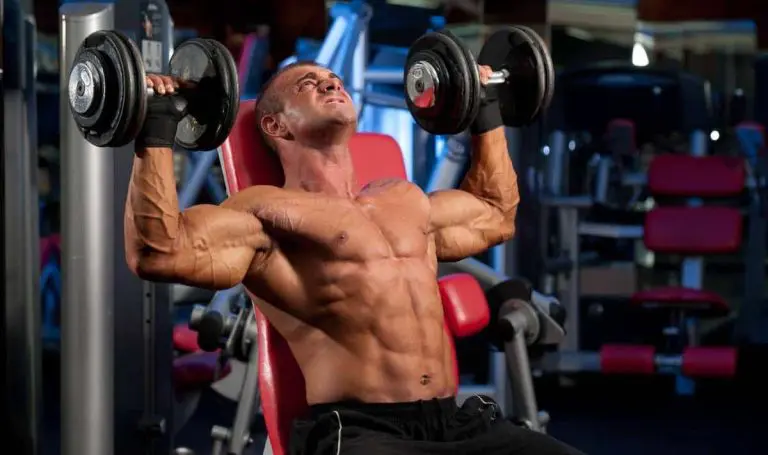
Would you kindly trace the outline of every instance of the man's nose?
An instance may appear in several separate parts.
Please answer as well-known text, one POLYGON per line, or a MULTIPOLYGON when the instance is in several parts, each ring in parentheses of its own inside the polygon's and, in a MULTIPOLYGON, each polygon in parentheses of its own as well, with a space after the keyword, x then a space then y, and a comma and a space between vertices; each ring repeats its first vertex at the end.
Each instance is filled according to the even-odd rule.
POLYGON ((329 78, 324 80, 320 85, 321 92, 330 92, 339 91, 341 88, 341 83, 339 79, 335 78, 329 78))

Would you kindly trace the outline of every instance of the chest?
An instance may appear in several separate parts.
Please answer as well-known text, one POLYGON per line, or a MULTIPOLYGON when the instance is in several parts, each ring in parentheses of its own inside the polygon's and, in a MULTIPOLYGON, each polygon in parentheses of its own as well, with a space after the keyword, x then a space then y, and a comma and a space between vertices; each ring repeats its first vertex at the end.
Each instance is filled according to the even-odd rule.
POLYGON ((427 250, 429 215, 429 202, 427 196, 415 185, 402 181, 377 183, 363 190, 356 199, 310 197, 293 205, 274 209, 276 216, 267 217, 276 220, 267 227, 273 229, 281 248, 300 252, 307 248, 322 249, 336 259, 367 260, 382 258, 423 256, 427 250))

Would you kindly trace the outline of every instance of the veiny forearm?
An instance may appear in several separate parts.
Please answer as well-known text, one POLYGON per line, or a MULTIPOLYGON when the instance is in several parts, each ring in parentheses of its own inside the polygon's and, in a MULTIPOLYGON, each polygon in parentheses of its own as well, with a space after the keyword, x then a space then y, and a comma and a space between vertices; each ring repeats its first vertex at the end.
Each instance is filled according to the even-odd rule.
POLYGON ((498 128, 486 133, 472 137, 472 155, 470 168, 461 185, 461 189, 490 204, 513 222, 519 200, 519 193, 517 183, 517 176, 509 155, 504 128, 498 128))
POLYGON ((174 171, 173 155, 170 148, 147 148, 137 150, 134 160, 132 173, 125 210, 126 248, 135 251, 149 251, 159 253, 172 253, 180 233, 180 211, 178 205, 174 171))

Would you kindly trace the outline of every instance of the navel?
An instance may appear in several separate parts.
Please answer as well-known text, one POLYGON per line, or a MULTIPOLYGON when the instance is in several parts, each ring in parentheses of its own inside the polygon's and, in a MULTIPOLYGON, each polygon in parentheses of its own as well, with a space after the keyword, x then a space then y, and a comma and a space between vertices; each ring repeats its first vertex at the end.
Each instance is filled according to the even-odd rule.
POLYGON ((431 381, 431 377, 429 375, 425 374, 421 376, 420 380, 420 384, 424 386, 428 385, 431 381))

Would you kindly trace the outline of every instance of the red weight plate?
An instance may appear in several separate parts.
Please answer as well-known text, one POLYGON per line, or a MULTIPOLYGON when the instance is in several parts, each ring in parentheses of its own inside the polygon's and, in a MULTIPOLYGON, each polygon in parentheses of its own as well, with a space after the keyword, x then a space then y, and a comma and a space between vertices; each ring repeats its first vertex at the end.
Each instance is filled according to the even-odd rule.
POLYGON ((655 366, 655 347, 648 345, 613 345, 609 344, 602 346, 600 353, 600 364, 602 373, 615 374, 654 374, 656 369, 655 366))
POLYGON ((682 372, 685 376, 692 377, 734 377, 736 373, 737 360, 738 356, 736 348, 731 347, 686 347, 682 355, 682 372))

